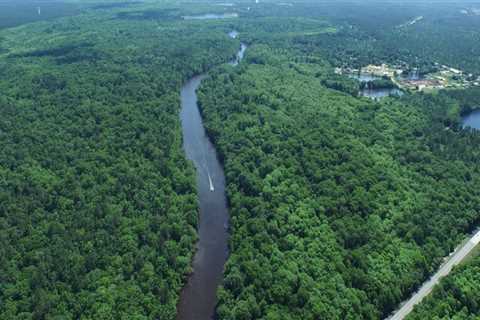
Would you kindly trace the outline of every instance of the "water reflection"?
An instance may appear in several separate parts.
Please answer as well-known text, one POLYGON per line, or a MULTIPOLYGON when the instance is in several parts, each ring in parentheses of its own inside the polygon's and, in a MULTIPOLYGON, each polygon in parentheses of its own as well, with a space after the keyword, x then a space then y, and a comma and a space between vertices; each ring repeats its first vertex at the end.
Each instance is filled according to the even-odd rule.
POLYGON ((360 91, 360 95, 371 98, 375 100, 377 100, 385 97, 394 96, 401 96, 404 94, 400 89, 394 88, 381 88, 379 89, 364 89, 360 91))
POLYGON ((480 130, 480 109, 478 110, 476 110, 469 114, 462 118, 462 126, 464 129, 469 127, 478 130, 480 130))
MULTIPOLYGON (((367 87, 359 91, 360 95, 362 96, 371 98, 375 100, 378 100, 385 97, 392 96, 400 96, 404 94, 400 89, 396 88, 367 88, 367 87)), ((368 82, 382 79, 382 77, 376 76, 372 74, 366 73, 361 73, 357 74, 353 74, 349 75, 350 78, 358 80, 360 82, 368 82)))

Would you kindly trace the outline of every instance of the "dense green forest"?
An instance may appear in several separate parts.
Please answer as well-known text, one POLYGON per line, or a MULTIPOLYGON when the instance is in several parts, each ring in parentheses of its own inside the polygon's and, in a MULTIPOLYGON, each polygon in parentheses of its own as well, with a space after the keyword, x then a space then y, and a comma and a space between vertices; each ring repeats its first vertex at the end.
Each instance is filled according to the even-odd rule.
MULTIPOLYGON (((327 19, 334 24, 337 32, 323 33, 305 32, 296 36, 290 45, 327 58, 336 66, 362 67, 368 64, 392 63, 419 69, 421 73, 430 72, 437 67, 435 63, 444 64, 480 75, 480 33, 480 19, 475 5, 467 2, 442 2, 434 4, 422 1, 414 2, 406 2, 392 1, 388 2, 364 1, 333 2, 329 1, 290 1, 292 6, 276 5, 271 1, 253 8, 245 13, 245 18, 260 19, 270 19, 274 16, 279 19, 277 24, 284 25, 280 21, 293 17, 302 17, 303 23, 315 21, 320 18, 327 19), (422 18, 412 24, 415 19, 422 18)), ((252 37, 259 38, 256 32, 252 37)), ((276 34, 284 39, 285 35, 276 34)))
MULTIPOLYGON (((480 302, 478 293, 480 289, 480 256, 478 256, 478 248, 476 248, 471 259, 461 266, 456 268, 451 274, 441 281, 440 285, 434 288, 433 293, 422 302, 407 319, 409 320, 432 319, 456 319, 461 320, 478 319, 480 316, 480 302)), ((466 114, 480 107, 480 90, 477 88, 472 88, 468 90, 457 90, 441 92, 440 95, 447 96, 446 99, 451 98, 455 100, 459 105, 462 114, 466 114)), ((471 135, 478 135, 478 133, 470 132, 471 135)), ((457 152, 464 152, 461 149, 457 152)))
MULTIPOLYGON (((480 223, 480 133, 461 129, 460 116, 480 107, 479 89, 412 94, 376 101, 357 96, 361 85, 357 81, 334 73, 334 67, 390 62, 430 72, 439 62, 480 75, 480 20, 470 6, 447 3, 433 7, 425 4, 304 2, 238 1, 233 4, 186 1, 68 1, 53 9, 20 11, 7 4, 0 4, 0 223, 0 319, 174 319, 179 293, 189 272, 197 238, 198 203, 193 166, 185 159, 179 118, 181 85, 190 77, 211 70, 198 93, 206 128, 219 152, 225 168, 231 220, 230 256, 219 293, 218 318, 223 320, 278 319, 379 319, 389 314, 433 272, 449 252, 480 223), (245 59, 237 68, 223 63, 234 56, 241 40, 228 38, 229 31, 238 29, 240 39, 249 45, 245 59), (220 20, 183 20, 189 14, 237 12, 240 18, 220 20)), ((440 318, 472 319, 478 316, 478 257, 454 272, 413 315, 412 319, 426 319, 433 313, 440 318)), ((362 86, 391 87, 393 82, 383 79, 362 86)))
POLYGON ((164 21, 145 18, 130 19, 106 9, 93 9, 80 15, 1 30, 0 34, 2 51, 0 58, 0 211, 0 319, 174 319, 179 291, 188 272, 196 238, 197 202, 193 167, 186 161, 183 153, 179 117, 179 88, 188 77, 227 60, 235 53, 239 43, 228 38, 223 27, 183 21, 164 21))
POLYGON ((480 87, 472 87, 474 88, 469 88, 465 90, 454 90, 444 91, 440 93, 449 97, 448 98, 454 99, 459 105, 461 113, 463 115, 471 113, 472 111, 480 108, 480 87))
POLYGON ((207 128, 217 145, 225 164, 232 219, 231 256, 226 267, 225 283, 220 292, 219 314, 222 319, 378 319, 390 313, 400 301, 419 286, 457 244, 479 221, 480 197, 479 134, 459 130, 458 117, 460 110, 458 102, 443 95, 409 95, 401 99, 389 98, 381 102, 375 102, 326 88, 320 79, 327 70, 322 63, 294 62, 299 60, 295 55, 263 45, 249 47, 245 63, 238 70, 219 68, 203 86, 200 97, 207 128))
POLYGON ((480 318, 480 295, 478 294, 480 290, 480 258, 478 256, 466 264, 457 268, 435 288, 431 295, 425 299, 425 301, 415 308, 413 313, 406 319, 410 320, 436 319, 439 320, 443 319, 468 320, 474 320, 480 318))

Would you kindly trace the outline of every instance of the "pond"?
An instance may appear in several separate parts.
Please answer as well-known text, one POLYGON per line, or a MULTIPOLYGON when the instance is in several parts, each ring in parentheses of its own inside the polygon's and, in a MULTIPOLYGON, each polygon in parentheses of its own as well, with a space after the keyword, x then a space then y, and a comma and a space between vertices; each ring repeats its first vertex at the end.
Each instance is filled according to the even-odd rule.
MULTIPOLYGON (((382 88, 370 89, 366 88, 361 90, 360 91, 360 96, 368 97, 377 100, 385 97, 392 96, 400 96, 404 94, 400 89, 396 88, 382 88)), ((376 76, 372 74, 366 73, 361 73, 357 74, 353 74, 349 75, 350 78, 358 80, 360 82, 366 82, 383 79, 382 77, 376 76)))
POLYGON ((400 89, 394 88, 380 88, 378 89, 364 89, 360 91, 360 95, 371 98, 375 100, 391 96, 401 96, 404 94, 400 89))
POLYGON ((464 129, 469 127, 478 130, 480 130, 480 109, 478 109, 463 117, 462 120, 462 126, 464 129))

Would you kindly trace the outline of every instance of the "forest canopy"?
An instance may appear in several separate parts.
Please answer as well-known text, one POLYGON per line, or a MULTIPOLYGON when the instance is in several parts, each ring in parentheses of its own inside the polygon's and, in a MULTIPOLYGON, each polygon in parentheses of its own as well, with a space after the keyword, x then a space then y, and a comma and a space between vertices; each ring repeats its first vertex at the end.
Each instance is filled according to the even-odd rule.
POLYGON ((235 52, 239 42, 228 38, 223 27, 199 28, 199 23, 116 19, 116 13, 96 9, 80 15, 2 30, 0 35, 3 52, 0 56, 0 150, 0 220, 2 245, 0 249, 0 319, 175 319, 179 291, 188 273, 195 243, 198 214, 194 170, 183 154, 179 117, 179 88, 188 77, 228 60, 235 52))
POLYGON ((378 319, 386 316, 433 272, 442 260, 479 221, 480 197, 477 186, 480 180, 478 163, 480 135, 459 130, 458 118, 459 110, 458 102, 443 95, 408 95, 401 99, 391 98, 375 102, 327 88, 318 79, 329 72, 324 63, 299 62, 295 55, 266 45, 253 45, 248 50, 246 61, 240 69, 219 68, 201 87, 200 100, 208 131, 218 147, 225 165, 232 218, 231 256, 226 267, 225 282, 220 292, 219 316, 223 319, 378 319), (455 130, 444 130, 447 124, 455 130))
POLYGON ((461 266, 456 269, 435 288, 431 295, 415 308, 413 313, 406 319, 411 320, 418 320, 431 318, 434 319, 461 319, 470 320, 477 319, 480 314, 480 297, 478 293, 480 289, 480 257, 477 256, 466 264, 461 266))
MULTIPOLYGON (((180 88, 191 76, 206 74, 198 93, 203 122, 224 166, 231 219, 229 248, 230 254, 218 294, 217 316, 223 320, 381 319, 387 316, 434 272, 443 260, 480 223, 480 133, 461 126, 461 116, 480 107, 479 88, 413 93, 376 101, 359 96, 360 88, 390 88, 396 86, 389 78, 363 83, 334 72, 336 67, 360 67, 370 64, 392 63, 427 73, 444 64, 471 73, 472 79, 480 74, 480 21, 474 7, 459 2, 439 5, 365 2, 237 1, 232 5, 223 1, 204 2, 152 1, 70 1, 49 10, 53 4, 35 5, 22 12, 0 3, 0 241, 0 319, 148 319, 175 320, 179 293, 192 269, 199 218, 195 171, 183 152, 180 119, 180 88), (187 15, 235 13, 234 18, 213 20, 185 20, 187 15), (244 60, 235 68, 227 63, 239 49, 240 41, 248 46, 244 60), (239 31, 237 40, 227 36, 231 30, 239 31)), ((413 319, 438 318, 477 319, 480 315, 478 304, 478 257, 455 270, 409 318, 413 319)))

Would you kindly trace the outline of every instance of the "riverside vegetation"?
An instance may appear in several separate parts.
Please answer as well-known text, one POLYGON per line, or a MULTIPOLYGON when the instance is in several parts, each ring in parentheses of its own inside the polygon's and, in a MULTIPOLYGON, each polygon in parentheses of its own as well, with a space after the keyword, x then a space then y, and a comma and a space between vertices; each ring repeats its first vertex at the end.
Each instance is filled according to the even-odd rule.
MULTIPOLYGON (((424 71, 442 62, 478 74, 478 60, 472 59, 480 46, 474 18, 463 19, 462 5, 445 4, 429 14, 424 6, 412 4, 400 10, 397 5, 295 3, 286 7, 263 1, 256 6, 243 1, 232 8, 213 5, 164 1, 160 3, 110 4, 85 8, 77 15, 0 30, 0 220, 2 244, 0 258, 0 319, 175 319, 178 295, 190 270, 197 235, 198 209, 193 166, 185 160, 181 139, 179 91, 183 82, 193 75, 211 70, 200 88, 199 97, 205 125, 218 150, 225 167, 231 219, 230 255, 219 292, 218 317, 225 320, 276 319, 379 319, 387 315, 431 274, 442 260, 480 221, 480 135, 472 130, 461 130, 460 115, 478 107, 478 89, 416 94, 374 101, 358 96, 359 85, 355 80, 334 74, 334 67, 401 60, 424 71), (249 44, 245 60, 236 68, 223 64, 235 54, 241 42, 226 35, 230 30, 238 30, 240 39, 249 44), (182 16, 233 11, 239 13, 239 19, 184 21, 182 16), (406 28, 402 26, 418 15, 420 9, 425 18, 406 28), (446 45, 419 46, 425 41, 446 45), (455 45, 459 34, 463 39, 461 47, 455 45)), ((439 317, 469 319, 480 316, 477 298, 468 291, 477 288, 478 257, 455 271, 411 317, 419 319, 433 313, 439 317)))
POLYGON ((333 49, 327 44, 316 40, 341 36, 325 24, 324 20, 303 22, 317 26, 317 30, 302 33, 288 22, 295 18, 285 17, 284 29, 273 27, 280 22, 272 19, 257 23, 254 31, 240 21, 237 27, 251 43, 243 66, 236 70, 220 67, 201 88, 200 100, 208 131, 216 143, 225 165, 232 219, 231 256, 227 264, 224 285, 220 291, 218 312, 221 319, 378 319, 386 316, 433 272, 442 260, 479 222, 480 196, 477 186, 480 178, 478 164, 480 136, 475 132, 461 129, 460 115, 474 104, 475 90, 408 95, 402 98, 373 102, 357 98, 355 86, 349 79, 332 75, 336 60, 320 53, 333 49))
POLYGON ((478 162, 480 135, 461 131, 455 121, 459 105, 445 97, 422 95, 372 102, 326 88, 319 79, 324 70, 315 63, 294 62, 294 57, 264 46, 250 46, 244 66, 238 70, 219 70, 203 85, 200 97, 207 128, 214 139, 224 160, 232 215, 231 256, 227 264, 224 286, 220 292, 219 313, 222 319, 375 319, 388 315, 404 297, 414 290, 470 230, 478 223, 479 193, 477 186, 480 178, 478 162), (444 130, 447 123, 454 129, 444 130))
POLYGON ((129 19, 110 11, 93 9, 80 15, 0 31, 0 92, 0 227, 0 319, 174 319, 179 292, 188 273, 196 239, 197 201, 193 166, 186 161, 182 146, 179 113, 179 88, 188 77, 228 60, 235 54, 239 43, 228 38, 223 29, 205 28, 194 22, 129 19))

